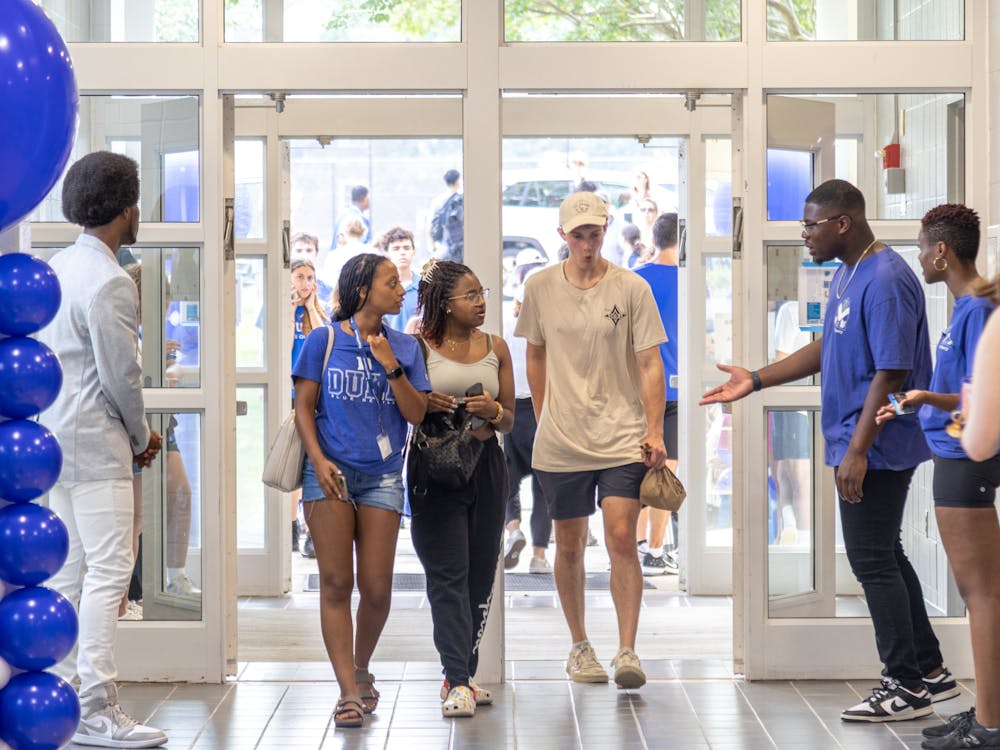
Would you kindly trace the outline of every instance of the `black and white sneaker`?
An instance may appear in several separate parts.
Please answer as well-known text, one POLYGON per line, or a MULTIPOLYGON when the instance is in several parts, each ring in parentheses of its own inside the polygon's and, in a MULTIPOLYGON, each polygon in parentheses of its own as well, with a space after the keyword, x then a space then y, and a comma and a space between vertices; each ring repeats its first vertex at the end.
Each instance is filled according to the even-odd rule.
POLYGON ((656 556, 649 552, 646 552, 642 559, 641 566, 643 576, 652 576, 663 575, 667 573, 667 562, 664 555, 656 556))
POLYGON ((874 688, 870 697, 841 713, 841 719, 847 721, 882 722, 909 720, 929 715, 933 712, 930 693, 923 687, 917 692, 909 691, 894 679, 883 678, 881 686, 874 688))
POLYGON ((965 748, 1000 748, 1000 729, 986 729, 971 715, 968 720, 960 725, 951 733, 940 737, 925 739, 920 746, 925 750, 961 750, 965 748))
POLYGON ((679 574, 679 555, 675 548, 674 550, 665 551, 663 556, 666 562, 666 566, 668 574, 679 574))
POLYGON ((942 737, 957 731, 961 728, 968 725, 975 715, 975 706, 966 711, 954 714, 948 717, 946 723, 929 727, 922 730, 922 734, 924 738, 933 738, 942 737))
POLYGON ((961 693, 961 689, 957 685, 956 681, 954 677, 947 668, 943 667, 941 674, 934 678, 923 677, 924 687, 930 692, 932 703, 943 701, 956 697, 961 693))

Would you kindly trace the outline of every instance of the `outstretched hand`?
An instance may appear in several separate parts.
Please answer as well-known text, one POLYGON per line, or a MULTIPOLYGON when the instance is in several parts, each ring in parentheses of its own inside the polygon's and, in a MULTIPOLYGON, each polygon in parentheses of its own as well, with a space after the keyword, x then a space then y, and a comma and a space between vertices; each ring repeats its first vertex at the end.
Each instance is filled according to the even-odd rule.
POLYGON ((718 369, 729 374, 730 378, 727 382, 704 393, 698 404, 703 406, 714 403, 727 403, 741 399, 753 391, 753 382, 749 370, 743 367, 720 364, 716 364, 718 369))

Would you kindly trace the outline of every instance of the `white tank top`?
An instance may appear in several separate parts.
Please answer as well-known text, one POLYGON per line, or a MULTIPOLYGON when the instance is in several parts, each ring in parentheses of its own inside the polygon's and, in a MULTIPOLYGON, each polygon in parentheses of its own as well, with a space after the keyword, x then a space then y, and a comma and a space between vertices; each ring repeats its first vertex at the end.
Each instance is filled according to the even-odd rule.
POLYGON ((428 376, 433 390, 458 398, 463 398, 468 388, 476 383, 482 383, 484 389, 497 399, 499 389, 499 360, 493 348, 492 335, 487 333, 487 352, 484 357, 473 363, 459 363, 447 358, 428 346, 427 351, 427 366, 428 376))

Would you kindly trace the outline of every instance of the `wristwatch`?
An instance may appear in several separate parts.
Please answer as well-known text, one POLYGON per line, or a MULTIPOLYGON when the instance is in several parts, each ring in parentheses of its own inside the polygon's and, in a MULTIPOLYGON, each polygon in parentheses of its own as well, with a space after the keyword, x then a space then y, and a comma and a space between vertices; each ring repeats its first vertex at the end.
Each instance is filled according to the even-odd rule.
POLYGON ((403 369, 399 365, 396 368, 386 373, 387 380, 393 380, 401 377, 404 373, 403 369))

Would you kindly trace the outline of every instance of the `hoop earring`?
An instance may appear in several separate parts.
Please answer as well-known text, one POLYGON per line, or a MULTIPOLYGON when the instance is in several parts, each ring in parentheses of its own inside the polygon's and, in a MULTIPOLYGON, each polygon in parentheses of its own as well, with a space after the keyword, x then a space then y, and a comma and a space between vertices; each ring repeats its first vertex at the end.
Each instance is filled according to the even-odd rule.
POLYGON ((948 262, 944 257, 939 255, 934 259, 933 264, 934 269, 940 271, 945 271, 948 267, 948 262), (944 265, 938 265, 940 260, 944 265))
POLYGON ((446 315, 450 315, 452 311, 451 310, 450 308, 446 308, 446 315))

